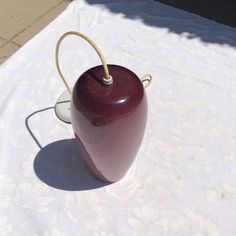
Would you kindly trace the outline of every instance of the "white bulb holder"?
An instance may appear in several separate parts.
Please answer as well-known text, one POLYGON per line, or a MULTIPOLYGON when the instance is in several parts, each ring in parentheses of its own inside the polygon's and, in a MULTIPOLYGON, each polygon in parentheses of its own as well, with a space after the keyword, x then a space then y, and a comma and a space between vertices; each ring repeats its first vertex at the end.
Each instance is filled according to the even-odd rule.
POLYGON ((62 121, 66 123, 71 124, 70 106, 71 94, 66 90, 59 96, 56 102, 54 110, 57 117, 62 121))

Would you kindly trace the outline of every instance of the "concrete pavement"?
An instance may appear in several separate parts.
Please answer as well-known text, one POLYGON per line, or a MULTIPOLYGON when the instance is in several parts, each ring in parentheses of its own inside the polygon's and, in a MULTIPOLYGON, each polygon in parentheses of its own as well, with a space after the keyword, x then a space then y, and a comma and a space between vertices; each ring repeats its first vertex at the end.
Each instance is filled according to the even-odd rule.
POLYGON ((46 26, 62 12, 70 2, 70 0, 1 0, 0 9, 0 64, 1 64, 36 34, 42 30, 46 26))

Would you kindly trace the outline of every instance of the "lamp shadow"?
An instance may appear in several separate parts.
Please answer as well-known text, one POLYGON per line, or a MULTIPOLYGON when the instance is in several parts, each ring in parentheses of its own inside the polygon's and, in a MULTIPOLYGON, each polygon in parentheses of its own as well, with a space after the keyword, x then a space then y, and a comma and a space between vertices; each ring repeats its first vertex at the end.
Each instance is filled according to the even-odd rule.
POLYGON ((36 156, 34 162, 34 170, 39 179, 48 185, 55 188, 63 190, 73 191, 77 191, 93 189, 105 186, 108 184, 96 179, 87 167, 85 161, 84 161, 78 144, 75 139, 66 139, 54 142, 42 148, 36 156))
POLYGON ((49 107, 34 112, 25 118, 25 125, 27 130, 34 141, 40 150, 35 157, 33 165, 34 171, 37 177, 43 182, 49 186, 57 189, 71 191, 78 191, 94 189, 102 187, 108 185, 109 183, 102 182, 93 175, 88 168, 84 160, 78 143, 75 139, 71 139, 59 140, 49 144, 43 148, 39 141, 30 127, 30 120, 33 116, 38 115, 43 112, 50 110, 55 109, 55 107, 49 107))

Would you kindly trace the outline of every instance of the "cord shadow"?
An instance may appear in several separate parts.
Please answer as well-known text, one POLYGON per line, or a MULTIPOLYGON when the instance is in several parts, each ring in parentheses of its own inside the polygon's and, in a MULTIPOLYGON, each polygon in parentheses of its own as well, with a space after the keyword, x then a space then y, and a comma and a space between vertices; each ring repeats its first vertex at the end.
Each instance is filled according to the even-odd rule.
POLYGON ((42 146, 32 131, 30 127, 29 122, 30 118, 39 113, 49 110, 54 109, 54 107, 49 107, 47 108, 41 109, 32 113, 28 116, 26 117, 25 121, 25 125, 27 130, 34 141, 39 148, 42 149, 42 146))

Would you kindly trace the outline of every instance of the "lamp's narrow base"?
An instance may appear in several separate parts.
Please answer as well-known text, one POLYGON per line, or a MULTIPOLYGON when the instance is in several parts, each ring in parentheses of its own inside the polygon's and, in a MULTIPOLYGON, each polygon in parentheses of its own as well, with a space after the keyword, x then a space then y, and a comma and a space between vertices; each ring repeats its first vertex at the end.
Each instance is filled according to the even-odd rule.
POLYGON ((62 121, 66 123, 71 123, 70 110, 70 106, 71 94, 66 90, 61 94, 57 100, 56 105, 55 103, 55 108, 54 108, 56 116, 62 121))

